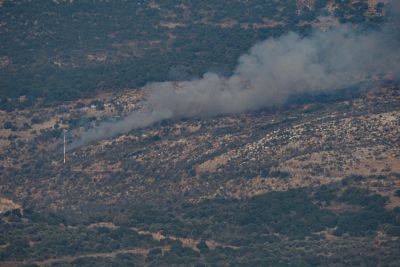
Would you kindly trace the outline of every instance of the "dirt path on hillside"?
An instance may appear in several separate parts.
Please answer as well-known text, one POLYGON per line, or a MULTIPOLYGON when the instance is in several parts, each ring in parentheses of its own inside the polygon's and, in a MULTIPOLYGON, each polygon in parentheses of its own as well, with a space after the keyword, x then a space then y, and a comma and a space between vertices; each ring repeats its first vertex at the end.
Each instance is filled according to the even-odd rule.
MULTIPOLYGON (((91 253, 69 256, 63 256, 55 258, 51 258, 42 260, 32 260, 16 261, 0 262, 1 267, 11 267, 24 265, 31 264, 35 264, 39 266, 48 266, 55 263, 63 262, 70 263, 78 259, 87 258, 113 258, 120 254, 139 254, 144 256, 148 256, 149 251, 154 248, 125 248, 107 252, 91 253)), ((147 231, 132 227, 130 229, 142 235, 149 235, 155 240, 159 241, 165 239, 177 240, 182 242, 182 246, 190 248, 196 251, 200 251, 197 246, 201 239, 187 238, 180 237, 168 235, 165 235, 160 232, 153 232, 147 231)), ((216 241, 204 239, 204 240, 208 247, 212 250, 218 247, 237 249, 240 247, 220 243, 216 241)), ((99 223, 89 226, 90 228, 101 227, 105 227, 114 229, 119 227, 111 223, 99 223)), ((153 247, 156 248, 160 248, 164 251, 169 251, 171 247, 167 246, 162 247, 153 247)))
MULTIPOLYGON (((64 256, 55 258, 51 258, 43 260, 28 260, 24 261, 6 262, 1 263, 0 265, 5 267, 18 266, 30 264, 35 264, 39 266, 48 266, 55 263, 61 262, 65 262, 70 263, 78 259, 87 258, 113 258, 120 254, 138 254, 142 255, 147 256, 150 250, 149 248, 123 248, 125 249, 120 249, 109 252, 97 253, 90 253, 71 256, 64 256)), ((170 248, 167 246, 160 248, 167 252, 170 248)))
MULTIPOLYGON (((182 246, 188 247, 196 251, 200 251, 197 247, 197 246, 201 240, 202 239, 186 238, 169 235, 165 235, 160 232, 153 232, 147 231, 132 227, 131 229, 135 231, 140 234, 147 235, 151 235, 153 239, 159 241, 165 239, 177 240, 182 242, 182 246)), ((238 249, 239 247, 231 245, 225 244, 220 243, 216 241, 207 239, 203 239, 209 248, 212 250, 218 247, 227 248, 238 249)))

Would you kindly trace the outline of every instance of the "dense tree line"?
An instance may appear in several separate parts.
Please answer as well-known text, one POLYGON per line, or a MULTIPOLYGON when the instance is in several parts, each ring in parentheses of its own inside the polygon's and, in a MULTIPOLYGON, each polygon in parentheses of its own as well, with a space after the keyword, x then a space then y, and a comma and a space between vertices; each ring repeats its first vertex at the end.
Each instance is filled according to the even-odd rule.
MULTIPOLYGON (((311 21, 324 12, 327 0, 317 0, 313 10, 303 10, 300 14, 296 12, 296 0, 278 1, 206 1, 156 1, 159 7, 151 8, 147 1, 95 1, 53 2, 17 0, 19 1, 4 1, 0 10, 0 15, 4 24, 0 30, 2 54, 0 58, 0 109, 7 110, 29 106, 39 97, 43 98, 48 102, 69 100, 90 95, 99 90, 114 90, 122 88, 142 86, 150 81, 162 81, 172 79, 185 79, 201 75, 210 69, 228 75, 235 66, 238 57, 258 41, 271 37, 279 36, 290 29, 306 35, 311 27, 299 22, 311 21), (282 23, 272 28, 255 28, 251 26, 255 23, 262 24, 265 17, 282 23), (238 23, 228 29, 218 26, 227 20, 233 20, 238 23), (175 28, 167 28, 160 26, 162 22, 178 23, 175 28), (30 100, 21 103, 16 99, 23 94, 30 100), (251 25, 244 28, 242 24, 251 25)), ((351 3, 347 1, 338 1, 337 15, 345 22, 349 21, 359 23, 369 22, 365 16, 366 1, 351 3)))

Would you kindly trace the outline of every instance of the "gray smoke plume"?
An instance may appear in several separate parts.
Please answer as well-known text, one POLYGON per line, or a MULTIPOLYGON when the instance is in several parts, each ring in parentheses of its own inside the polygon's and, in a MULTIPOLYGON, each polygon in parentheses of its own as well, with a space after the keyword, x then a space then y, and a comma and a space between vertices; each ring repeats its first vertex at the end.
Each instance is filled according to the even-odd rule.
POLYGON ((289 33, 277 39, 268 39, 256 45, 246 54, 240 57, 236 68, 231 77, 225 77, 212 73, 205 73, 201 79, 180 82, 178 87, 174 82, 149 83, 145 88, 147 103, 150 111, 137 111, 132 113, 118 122, 106 123, 84 133, 74 147, 93 141, 114 136, 136 128, 148 126, 163 119, 174 119, 196 117, 205 117, 254 110, 284 103, 290 95, 308 92, 319 92, 338 89, 387 74, 399 78, 400 68, 399 35, 384 29, 379 31, 361 32, 356 31, 349 25, 342 25, 336 28, 325 31, 316 30, 310 35, 304 38, 295 33, 289 33))

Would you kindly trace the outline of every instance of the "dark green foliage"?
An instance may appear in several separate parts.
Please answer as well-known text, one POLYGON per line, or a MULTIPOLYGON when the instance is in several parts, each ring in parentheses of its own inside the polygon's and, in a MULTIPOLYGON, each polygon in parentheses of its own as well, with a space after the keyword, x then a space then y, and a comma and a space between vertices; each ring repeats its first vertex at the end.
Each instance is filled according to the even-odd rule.
POLYGON ((24 216, 13 214, 8 214, 0 215, 0 226, 3 234, 0 240, 3 243, 9 243, 8 249, 0 253, 0 260, 8 260, 25 258, 36 259, 66 255, 73 255, 94 252, 105 252, 126 247, 131 248, 146 245, 157 245, 157 242, 148 236, 140 235, 136 232, 130 229, 122 227, 115 229, 104 228, 104 227, 90 229, 83 225, 75 227, 65 227, 65 225, 72 223, 55 214, 42 214, 34 212, 28 209, 24 212, 24 216), (33 241, 36 243, 34 247, 29 246, 29 241, 33 241), (27 226, 24 220, 28 222, 27 226), (10 224, 11 220, 14 223, 10 224))
POLYGON ((400 189, 397 189, 395 192, 395 196, 400 197, 400 189))
POLYGON ((353 213, 346 213, 338 218, 337 230, 335 232, 338 236, 344 233, 348 233, 357 236, 362 236, 372 234, 376 231, 379 225, 386 223, 394 223, 394 214, 386 211, 384 206, 388 198, 386 198, 376 194, 370 194, 367 190, 354 187, 350 187, 344 191, 342 195, 337 199, 340 201, 355 205, 359 205, 363 207, 361 211, 353 213))
POLYGON ((8 121, 4 123, 3 126, 4 129, 10 129, 15 131, 16 129, 15 125, 13 124, 11 123, 13 122, 8 121))
POLYGON ((308 93, 298 94, 290 96, 287 102, 288 105, 295 104, 299 105, 313 103, 332 103, 340 101, 350 100, 360 96, 362 92, 361 85, 360 87, 356 86, 352 86, 347 88, 337 90, 329 92, 308 93))
MULTIPOLYGON (((0 70, 0 109, 9 111, 15 108, 21 108, 31 105, 36 98, 44 97, 47 102, 58 101, 66 101, 87 96, 102 90, 113 90, 142 86, 150 81, 161 81, 173 79, 186 79, 201 75, 210 70, 225 74, 231 73, 237 63, 237 58, 257 42, 270 37, 277 37, 290 30, 298 32, 302 35, 309 34, 311 27, 303 21, 312 21, 323 12, 328 1, 322 0, 316 1, 314 10, 303 9, 299 16, 295 1, 229 1, 229 5, 217 0, 203 1, 155 1, 161 8, 151 8, 147 2, 129 1, 76 1, 50 2, 21 0, 13 1, 7 0, 2 4, 0 15, 4 24, 0 33, 2 56, 0 60, 3 66, 0 70), (263 24, 265 17, 283 24, 270 28, 252 27, 253 24, 263 24), (227 20, 233 20, 239 23, 230 28, 217 26, 227 20), (178 27, 170 28, 161 26, 162 22, 178 23, 178 27), (21 103, 15 99, 22 95, 28 96, 29 101, 21 103), (248 28, 241 25, 250 24, 248 28)), ((352 3, 340 2, 335 14, 344 22, 363 23, 368 19, 364 16, 366 7, 365 1, 352 3)))
POLYGON ((209 248, 204 240, 202 240, 198 243, 197 248, 201 251, 199 252, 204 253, 210 250, 209 249, 209 248))
POLYGON ((276 177, 283 179, 287 179, 291 176, 289 172, 285 171, 276 170, 278 171, 273 171, 269 172, 269 176, 276 177))
POLYGON ((341 201, 349 203, 363 206, 367 206, 370 209, 382 209, 387 200, 387 198, 381 196, 376 194, 372 195, 369 194, 367 190, 359 188, 354 187, 350 187, 344 192, 340 198, 341 201))
POLYGON ((400 226, 394 226, 390 225, 386 231, 386 232, 388 235, 400 237, 400 226))
MULTIPOLYGON (((75 265, 108 265, 129 266, 130 262, 141 265, 145 262, 151 266, 180 264, 178 265, 243 263, 244 265, 275 264, 278 259, 282 264, 319 265, 335 262, 334 258, 327 258, 310 251, 296 250, 297 247, 319 246, 327 241, 318 233, 334 228, 333 233, 338 236, 344 235, 365 238, 373 237, 378 229, 385 229, 385 233, 390 236, 399 236, 399 210, 387 211, 384 206, 386 199, 355 186, 359 177, 346 178, 354 182, 344 188, 339 183, 313 188, 297 189, 284 192, 272 192, 247 199, 237 200, 219 199, 209 200, 196 204, 167 202, 157 206, 138 204, 127 209, 109 209, 109 216, 103 209, 99 221, 112 221, 121 226, 115 229, 100 227, 90 229, 80 222, 74 227, 64 227, 73 223, 64 217, 56 214, 39 214, 27 208, 23 214, 10 212, 4 215, 0 221, 0 228, 4 234, 0 239, 0 244, 11 244, 0 254, 1 259, 15 259, 55 257, 65 255, 74 255, 95 252, 104 252, 127 248, 146 246, 152 247, 147 258, 129 254, 121 254, 114 258, 81 258, 74 261, 75 265), (161 242, 155 241, 149 236, 141 235, 131 230, 129 225, 140 225, 154 231, 163 230, 164 235, 173 235, 199 239, 197 246, 200 253, 182 245, 180 241, 165 240, 161 242), (361 209, 338 214, 323 208, 329 202, 331 206, 342 202, 362 207, 361 209), (205 242, 206 238, 241 247, 237 250, 228 248, 210 249, 205 242), (161 249, 165 245, 171 245, 170 251, 161 249), (29 247, 29 241, 37 242, 34 247, 29 247), (283 241, 282 237, 288 237, 287 241, 283 241), (30 223, 24 226, 24 220, 30 223)), ((358 256, 350 261, 351 257, 345 262, 374 262, 374 257, 362 258, 358 256)), ((365 249, 360 247, 360 253, 364 253, 365 249)))
POLYGON ((316 193, 315 191, 314 197, 316 200, 329 203, 336 198, 336 195, 337 189, 328 186, 324 185, 320 187, 320 188, 316 193))
POLYGON ((338 218, 337 229, 334 234, 340 235, 346 233, 356 236, 361 236, 374 234, 380 224, 390 221, 391 216, 383 211, 365 210, 367 211, 363 211, 356 213, 350 213, 344 214, 338 218))
MULTIPOLYGON (((85 258, 81 258, 73 261, 72 266, 88 266, 88 267, 93 266, 121 266, 125 267, 138 266, 142 266, 143 264, 143 256, 139 255, 131 254, 127 254, 123 253, 125 254, 118 254, 116 257, 112 258, 97 258, 95 257, 91 258, 89 257, 85 258)), ((64 266, 63 264, 57 264, 57 266, 64 266)), ((71 265, 67 264, 65 266, 71 266, 71 265)))
POLYGON ((183 247, 180 242, 174 242, 171 247, 171 250, 165 253, 162 261, 170 265, 171 264, 188 264, 193 263, 197 261, 199 256, 199 253, 189 248, 183 247))

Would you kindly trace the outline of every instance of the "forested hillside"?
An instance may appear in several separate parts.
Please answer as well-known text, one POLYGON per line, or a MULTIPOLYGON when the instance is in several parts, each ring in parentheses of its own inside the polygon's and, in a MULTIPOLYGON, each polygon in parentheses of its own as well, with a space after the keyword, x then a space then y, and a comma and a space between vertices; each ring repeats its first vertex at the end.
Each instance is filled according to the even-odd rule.
POLYGON ((120 0, 0 0, 0 266, 400 266, 400 37, 399 0, 168 0, 136 1, 120 0))
POLYGON ((291 31, 307 34, 312 27, 325 27, 336 20, 369 26, 379 24, 383 19, 383 4, 379 3, 369 8, 369 1, 319 0, 314 1, 278 0, 262 1, 258 0, 248 1, 235 0, 225 1, 211 0, 203 1, 179 0, 159 1, 101 1, 97 0, 67 1, 49 1, 7 0, 1 2, 0 13, 0 108, 7 110, 32 104, 38 98, 43 98, 46 102, 70 100, 90 95, 97 91, 139 87, 150 81, 179 80, 192 78, 211 70, 223 74, 230 73, 236 64, 238 57, 259 41, 291 31), (316 18, 322 15, 332 19, 320 21, 316 18), (21 96, 27 96, 22 103, 17 99, 21 96))

